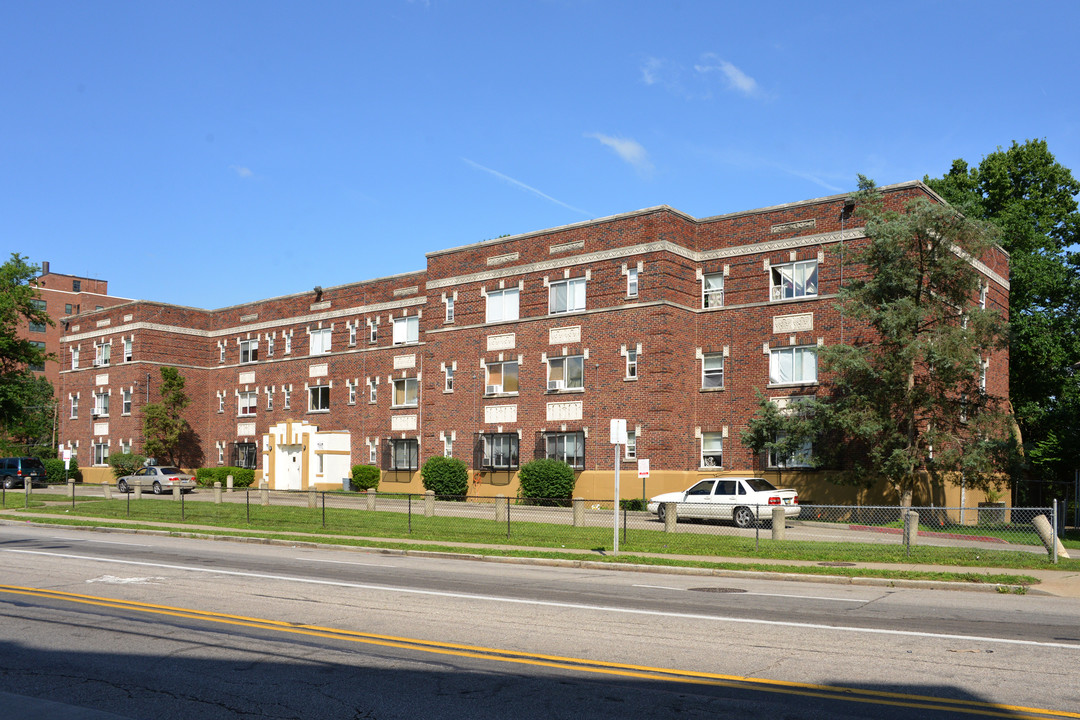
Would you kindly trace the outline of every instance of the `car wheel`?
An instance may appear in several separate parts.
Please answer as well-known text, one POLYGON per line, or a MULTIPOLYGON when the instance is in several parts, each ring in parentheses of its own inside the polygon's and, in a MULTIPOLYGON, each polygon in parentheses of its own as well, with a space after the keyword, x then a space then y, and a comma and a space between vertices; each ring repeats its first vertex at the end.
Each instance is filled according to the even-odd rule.
POLYGON ((13 489, 14 486, 12 478, 8 477, 3 480, 3 485, 5 489, 13 489))
POLYGON ((159 481, 155 481, 153 484, 153 493, 156 495, 162 495, 162 487, 159 481))
POLYGON ((657 512, 659 522, 666 522, 666 513, 667 513, 665 504, 661 503, 658 507, 657 512))
POLYGON ((733 519, 735 526, 741 528, 747 528, 751 526, 754 520, 754 516, 748 507, 739 507, 734 510, 733 519))
POLYGON ((128 486, 127 482, 122 479, 118 481, 118 491, 125 494, 129 492, 130 490, 129 486, 128 486))

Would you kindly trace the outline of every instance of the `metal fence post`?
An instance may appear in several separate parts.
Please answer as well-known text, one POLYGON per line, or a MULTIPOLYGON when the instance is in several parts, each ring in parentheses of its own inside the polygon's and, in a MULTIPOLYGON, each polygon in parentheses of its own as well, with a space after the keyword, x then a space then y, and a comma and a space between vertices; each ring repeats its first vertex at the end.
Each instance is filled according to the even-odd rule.
POLYGON ((245 503, 246 507, 247 523, 250 524, 250 490, 246 488, 245 491, 245 503))
POLYGON ((510 504, 507 498, 506 510, 507 532, 507 538, 509 539, 511 535, 510 516, 510 504))
POLYGON ((324 491, 320 494, 322 494, 322 526, 324 530, 326 527, 326 492, 324 491))
POLYGON ((412 495, 411 493, 407 495, 408 519, 408 532, 410 533, 412 532, 411 521, 411 501, 412 495))
POLYGON ((179 498, 181 506, 181 516, 182 522, 186 521, 186 514, 184 494, 180 488, 176 488, 176 492, 179 493, 179 498))
POLYGON ((1053 502, 1052 514, 1055 542, 1052 543, 1052 562, 1057 565, 1058 562, 1058 542, 1056 542, 1058 536, 1057 523, 1057 499, 1055 498, 1053 502))
POLYGON ((627 524, 627 516, 628 510, 623 506, 623 535, 622 540, 625 545, 626 540, 627 524))

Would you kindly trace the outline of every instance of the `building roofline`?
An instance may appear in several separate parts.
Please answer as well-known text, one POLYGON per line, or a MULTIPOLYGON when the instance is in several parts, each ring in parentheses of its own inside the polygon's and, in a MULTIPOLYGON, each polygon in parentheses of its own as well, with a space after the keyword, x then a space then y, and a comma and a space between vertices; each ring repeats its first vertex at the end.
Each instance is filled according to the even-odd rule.
MULTIPOLYGON (((839 201, 851 196, 854 191, 800 201, 729 213, 698 218, 665 204, 569 224, 490 239, 446 249, 426 253, 425 257, 431 258, 453 253, 515 241, 638 217, 645 215, 666 212, 682 218, 694 224, 704 224, 734 218, 774 212, 781 210, 839 201)), ((941 203, 948 205, 947 201, 923 182, 915 180, 881 186, 876 189, 882 192, 892 192, 915 188, 922 190, 941 203)))

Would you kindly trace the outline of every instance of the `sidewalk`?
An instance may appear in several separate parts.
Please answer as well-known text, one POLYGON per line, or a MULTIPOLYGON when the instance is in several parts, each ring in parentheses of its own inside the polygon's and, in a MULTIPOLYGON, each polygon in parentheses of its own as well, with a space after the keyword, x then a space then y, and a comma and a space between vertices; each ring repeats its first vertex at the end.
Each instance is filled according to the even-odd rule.
MULTIPOLYGON (((322 548, 358 552, 435 557, 457 556, 476 561, 575 567, 668 574, 703 575, 718 577, 749 577, 803 582, 991 592, 999 592, 997 584, 856 577, 808 574, 613 563, 600 559, 605 554, 591 550, 559 548, 557 552, 579 556, 579 560, 495 556, 470 553, 470 550, 496 549, 539 552, 555 552, 552 548, 385 538, 329 535, 295 532, 275 532, 275 534, 296 537, 296 541, 235 536, 232 541, 277 545, 294 545, 298 542, 318 543, 318 538, 335 538, 374 543, 389 542, 418 546, 417 550, 406 550, 319 544, 322 548), (433 544, 461 549, 460 553, 439 552, 422 549, 433 544)), ((1027 594, 1075 598, 1080 599, 1080 571, 1072 570, 993 568, 966 568, 954 566, 916 564, 850 563, 837 564, 800 560, 779 560, 758 558, 625 553, 637 557, 662 557, 690 561, 745 565, 824 566, 947 573, 965 572, 984 575, 1012 574, 1036 577, 1040 582, 1027 588, 1027 594)), ((229 530, 213 526, 188 525, 178 526, 170 523, 111 519, 110 523, 159 527, 154 530, 130 528, 56 525, 69 530, 200 537, 211 534, 219 538, 228 537, 229 530)), ((0 525, 24 524, 25 520, 12 520, 12 516, 18 517, 16 510, 0 510, 0 525)), ((35 520, 70 519, 67 515, 35 515, 35 520)))

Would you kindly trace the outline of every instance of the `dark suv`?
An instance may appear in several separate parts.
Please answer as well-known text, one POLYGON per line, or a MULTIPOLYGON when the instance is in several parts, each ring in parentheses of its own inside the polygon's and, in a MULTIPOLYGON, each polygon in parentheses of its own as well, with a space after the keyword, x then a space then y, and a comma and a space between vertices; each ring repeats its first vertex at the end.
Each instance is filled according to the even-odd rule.
POLYGON ((9 457, 0 459, 0 481, 6 489, 22 488, 27 484, 37 487, 47 487, 47 472, 41 460, 35 457, 9 457))

